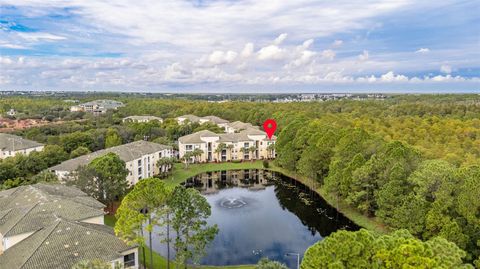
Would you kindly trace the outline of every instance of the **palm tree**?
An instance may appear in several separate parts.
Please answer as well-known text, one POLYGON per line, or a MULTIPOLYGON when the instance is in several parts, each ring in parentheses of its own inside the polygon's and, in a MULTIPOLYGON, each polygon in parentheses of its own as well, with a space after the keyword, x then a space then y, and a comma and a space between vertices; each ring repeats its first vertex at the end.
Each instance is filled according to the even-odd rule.
POLYGON ((229 144, 227 147, 227 148, 229 152, 229 157, 231 161, 232 158, 232 151, 234 147, 234 145, 233 144, 229 144))
POLYGON ((244 155, 243 157, 245 157, 245 153, 246 155, 249 151, 249 148, 243 147, 242 146, 241 150, 244 155))
POLYGON ((218 144, 218 145, 214 152, 217 154, 217 160, 220 161, 220 156, 223 150, 226 149, 226 145, 225 143, 222 143, 218 144))
POLYGON ((188 164, 189 164, 191 158, 194 157, 194 156, 193 152, 186 152, 181 159, 181 161, 183 161, 185 165, 185 168, 188 168, 188 164))
POLYGON ((193 150, 192 155, 194 158, 194 162, 197 162, 197 158, 201 156, 204 152, 204 151, 198 148, 197 148, 193 150))
POLYGON ((268 157, 270 158, 274 158, 274 156, 275 144, 273 143, 267 146, 268 153, 268 157))
POLYGON ((248 150, 251 154, 251 158, 249 158, 253 161, 255 156, 255 159, 256 157, 255 155, 254 157, 254 152, 258 149, 254 146, 252 146, 248 148, 248 150))
POLYGON ((172 167, 174 162, 173 158, 165 157, 163 157, 157 161, 157 166, 158 166, 160 171, 159 172, 164 176, 168 174, 172 167))

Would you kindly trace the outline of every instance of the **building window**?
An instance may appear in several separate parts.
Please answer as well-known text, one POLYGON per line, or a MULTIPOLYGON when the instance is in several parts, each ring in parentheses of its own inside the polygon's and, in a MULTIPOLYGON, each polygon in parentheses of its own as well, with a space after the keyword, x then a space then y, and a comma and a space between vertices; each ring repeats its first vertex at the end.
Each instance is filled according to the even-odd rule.
POLYGON ((142 163, 140 158, 138 161, 138 166, 141 166, 141 162, 142 163))
POLYGON ((193 145, 186 145, 185 148, 188 152, 188 150, 193 150, 193 145))
POLYGON ((135 253, 130 253, 132 254, 125 255, 124 258, 124 266, 125 268, 130 267, 134 267, 135 265, 135 253))
POLYGON ((159 152, 159 158, 162 158, 162 152, 159 152))
POLYGON ((248 148, 249 147, 249 143, 247 142, 244 143, 244 148, 248 148))

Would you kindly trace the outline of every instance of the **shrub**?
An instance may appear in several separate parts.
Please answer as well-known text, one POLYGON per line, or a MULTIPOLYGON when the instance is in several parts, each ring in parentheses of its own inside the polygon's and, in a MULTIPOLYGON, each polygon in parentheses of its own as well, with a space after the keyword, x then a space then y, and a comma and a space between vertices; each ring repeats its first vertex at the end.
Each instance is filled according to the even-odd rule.
POLYGON ((267 160, 263 160, 263 167, 265 168, 269 168, 269 162, 267 160))

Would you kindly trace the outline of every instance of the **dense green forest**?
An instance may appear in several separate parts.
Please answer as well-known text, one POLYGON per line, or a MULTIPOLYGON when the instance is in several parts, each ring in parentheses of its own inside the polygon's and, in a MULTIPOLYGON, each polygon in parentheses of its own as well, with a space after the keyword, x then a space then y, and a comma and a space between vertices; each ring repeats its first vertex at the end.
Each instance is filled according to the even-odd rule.
MULTIPOLYGON (((216 126, 208 125, 179 126, 172 118, 185 114, 194 114, 200 116, 215 115, 231 121, 239 120, 259 125, 267 118, 277 119, 277 165, 313 179, 330 194, 335 195, 367 216, 374 216, 393 229, 405 229, 418 238, 425 240, 440 236, 454 243, 466 252, 465 261, 472 262, 480 257, 480 95, 400 95, 384 100, 306 102, 289 103, 231 102, 217 103, 195 100, 144 98, 115 98, 127 104, 123 108, 100 117, 83 115, 84 121, 37 127, 16 132, 20 135, 49 145, 59 152, 54 159, 38 154, 33 155, 36 159, 30 161, 30 157, 15 157, 0 162, 0 182, 32 177, 42 169, 32 164, 35 160, 43 164, 42 168, 62 160, 107 147, 142 139, 173 145, 179 137, 205 128, 218 131, 216 126), (130 115, 153 115, 168 119, 163 123, 123 124, 120 119, 130 115)), ((20 107, 35 114, 60 104, 58 100, 14 97, 0 100, 0 108, 20 107)))

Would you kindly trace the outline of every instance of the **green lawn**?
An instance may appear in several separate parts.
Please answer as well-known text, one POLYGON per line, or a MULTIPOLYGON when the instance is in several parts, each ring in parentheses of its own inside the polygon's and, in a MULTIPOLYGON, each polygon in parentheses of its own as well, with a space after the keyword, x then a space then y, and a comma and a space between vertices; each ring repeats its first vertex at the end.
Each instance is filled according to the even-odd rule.
POLYGON ((171 186, 179 184, 189 178, 201 173, 205 172, 226 170, 245 169, 263 169, 262 161, 256 161, 252 162, 248 161, 249 162, 235 163, 217 163, 195 164, 190 164, 186 169, 184 164, 180 163, 175 163, 173 173, 164 181, 171 186))

